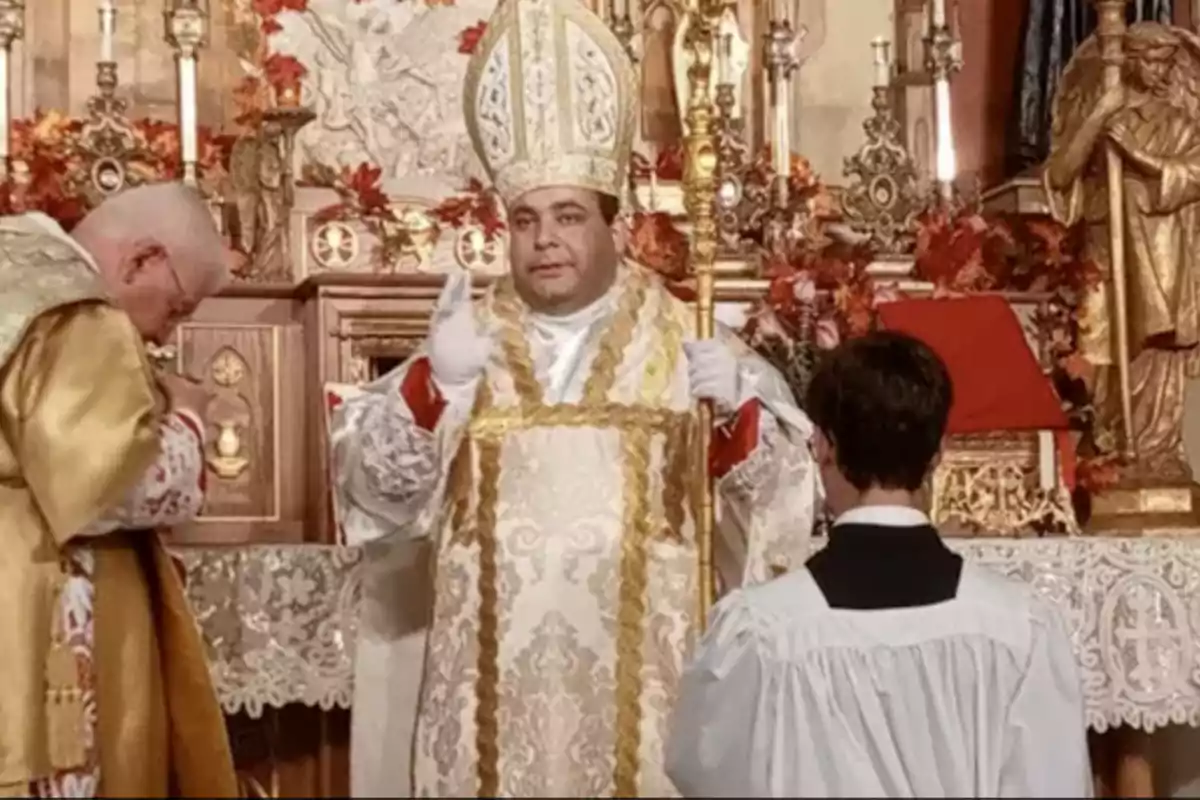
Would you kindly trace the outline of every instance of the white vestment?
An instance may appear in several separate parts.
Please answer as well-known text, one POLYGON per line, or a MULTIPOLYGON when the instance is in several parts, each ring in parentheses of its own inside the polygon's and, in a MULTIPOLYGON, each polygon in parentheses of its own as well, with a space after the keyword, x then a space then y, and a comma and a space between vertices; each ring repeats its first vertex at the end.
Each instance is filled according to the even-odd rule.
MULTIPOLYGON (((412 749, 416 794, 426 796, 662 796, 672 791, 662 769, 662 745, 682 663, 694 640, 698 605, 697 560, 690 498, 697 479, 693 442, 695 417, 682 342, 690 338, 694 313, 645 269, 624 268, 615 288, 595 305, 567 319, 542 319, 526 311, 506 278, 477 310, 480 323, 497 344, 474 397, 451 398, 434 432, 419 427, 399 391, 412 362, 343 404, 331 428, 340 523, 352 544, 372 540, 395 566, 368 585, 355 700, 354 794, 404 794, 410 789, 404 757, 412 749), (396 623, 409 610, 377 597, 394 592, 421 539, 430 540, 435 604, 426 645, 423 679, 413 658, 416 625, 396 623), (409 735, 419 679, 420 697, 414 745, 409 735)), ((737 354, 743 394, 762 403, 759 439, 750 456, 719 480, 722 581, 728 586, 758 582, 804 563, 813 519, 818 479, 806 446, 810 426, 778 374, 731 335, 725 334, 737 354)))
POLYGON ((809 569, 799 570, 767 584, 735 592, 718 604, 712 624, 683 678, 667 747, 667 773, 686 797, 1092 797, 1081 680, 1069 637, 1057 611, 1028 587, 964 563, 955 598, 935 605, 870 610, 830 608, 809 569))

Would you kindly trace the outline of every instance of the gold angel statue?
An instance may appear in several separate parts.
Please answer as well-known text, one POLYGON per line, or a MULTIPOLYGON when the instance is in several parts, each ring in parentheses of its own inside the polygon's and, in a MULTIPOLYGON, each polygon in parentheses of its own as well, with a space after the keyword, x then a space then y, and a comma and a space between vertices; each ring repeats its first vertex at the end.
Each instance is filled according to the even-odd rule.
MULTIPOLYGON (((1117 60, 1103 55, 1103 34, 1083 42, 1065 69, 1054 104, 1051 151, 1044 175, 1052 214, 1066 225, 1081 222, 1086 226, 1085 254, 1105 271, 1105 280, 1087 293, 1082 306, 1080 340, 1082 353, 1095 368, 1093 384, 1100 431, 1115 433, 1123 421, 1116 365, 1122 348, 1116 332, 1123 327, 1127 351, 1129 451, 1136 454, 1136 467, 1126 477, 1144 485, 1190 487, 1192 475, 1182 446, 1185 379, 1197 373, 1200 318, 1197 281, 1200 276, 1200 37, 1184 29, 1149 22, 1130 25, 1119 42, 1124 55, 1119 82, 1104 79, 1105 65, 1115 71, 1117 60), (1122 215, 1116 226, 1123 234, 1123 273, 1124 303, 1116 303, 1109 217, 1110 171, 1116 178, 1113 195, 1122 215), (1105 170, 1109 147, 1120 158, 1114 169, 1105 170)), ((1191 510, 1145 508, 1141 511, 1191 510)))

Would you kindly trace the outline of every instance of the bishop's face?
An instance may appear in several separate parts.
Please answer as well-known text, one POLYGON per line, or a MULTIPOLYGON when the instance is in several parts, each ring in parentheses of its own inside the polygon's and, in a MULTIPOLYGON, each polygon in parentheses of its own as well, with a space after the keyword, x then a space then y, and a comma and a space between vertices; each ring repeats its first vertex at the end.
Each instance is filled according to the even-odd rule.
POLYGON ((615 280, 619 259, 618 238, 601 205, 601 196, 592 191, 573 187, 545 187, 527 192, 510 205, 508 212, 511 268, 516 291, 534 311, 556 315, 565 315, 589 306, 607 292, 615 280))

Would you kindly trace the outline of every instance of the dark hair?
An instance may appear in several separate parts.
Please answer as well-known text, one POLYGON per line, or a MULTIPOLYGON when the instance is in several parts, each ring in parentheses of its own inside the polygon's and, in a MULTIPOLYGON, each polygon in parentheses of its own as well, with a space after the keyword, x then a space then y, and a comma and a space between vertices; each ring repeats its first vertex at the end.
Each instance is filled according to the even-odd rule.
POLYGON ((616 196, 602 192, 596 192, 598 206, 601 214, 606 224, 611 226, 615 221, 620 211, 620 204, 619 200, 616 196))
POLYGON ((880 330, 859 338, 850 339, 826 355, 813 376, 806 395, 806 409, 814 423, 834 445, 838 467, 847 480, 860 492, 872 487, 918 491, 942 445, 952 399, 952 384, 946 365, 926 344, 908 335, 880 330))

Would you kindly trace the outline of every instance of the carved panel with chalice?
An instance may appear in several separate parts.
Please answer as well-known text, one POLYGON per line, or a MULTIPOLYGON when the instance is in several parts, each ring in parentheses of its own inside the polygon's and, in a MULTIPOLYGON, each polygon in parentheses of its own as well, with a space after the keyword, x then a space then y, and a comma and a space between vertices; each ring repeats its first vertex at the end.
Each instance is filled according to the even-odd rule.
POLYGON ((206 501, 202 519, 215 521, 223 518, 277 520, 280 514, 277 432, 279 401, 280 332, 275 325, 213 325, 191 324, 182 329, 180 357, 186 373, 201 380, 214 396, 206 412, 208 442, 206 456, 208 472, 206 501))

